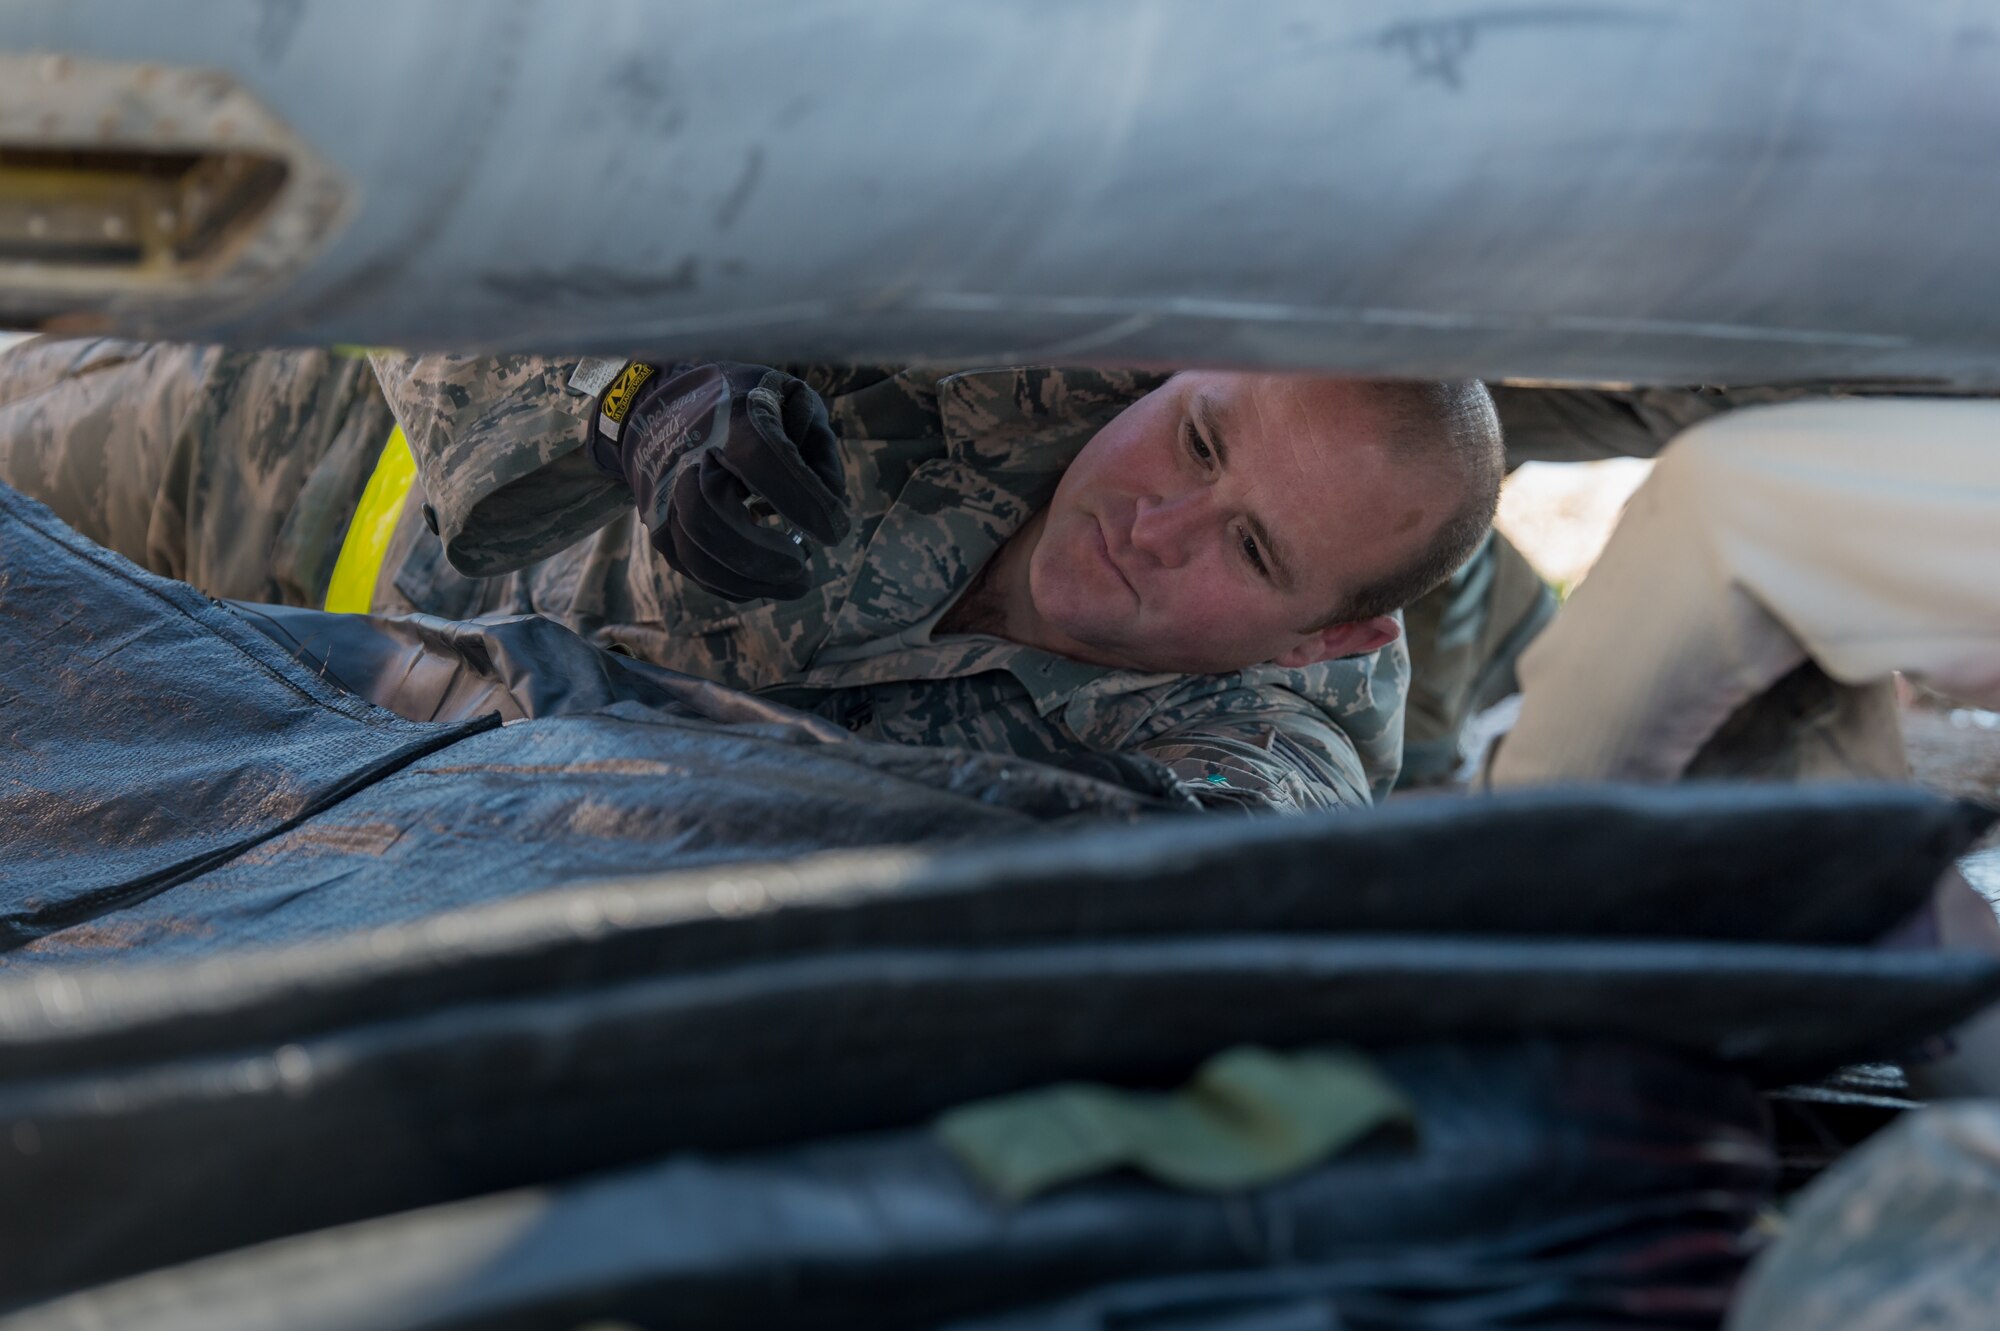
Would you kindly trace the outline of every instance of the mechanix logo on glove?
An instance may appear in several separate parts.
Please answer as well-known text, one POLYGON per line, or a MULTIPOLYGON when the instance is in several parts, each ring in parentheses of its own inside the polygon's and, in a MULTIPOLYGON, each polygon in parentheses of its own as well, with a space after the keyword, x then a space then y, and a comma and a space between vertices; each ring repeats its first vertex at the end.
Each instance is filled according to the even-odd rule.
MULTIPOLYGON (((673 466, 683 454, 711 439, 727 437, 731 404, 729 386, 716 366, 702 366, 672 374, 664 391, 646 394, 643 403, 631 412, 628 435, 621 443, 628 465, 662 473, 673 466)), ((607 402, 617 385, 607 392, 607 402)))
POLYGON ((658 371, 655 366, 640 361, 627 366, 606 390, 600 400, 598 429, 607 440, 618 441, 623 424, 634 402, 639 388, 658 371))

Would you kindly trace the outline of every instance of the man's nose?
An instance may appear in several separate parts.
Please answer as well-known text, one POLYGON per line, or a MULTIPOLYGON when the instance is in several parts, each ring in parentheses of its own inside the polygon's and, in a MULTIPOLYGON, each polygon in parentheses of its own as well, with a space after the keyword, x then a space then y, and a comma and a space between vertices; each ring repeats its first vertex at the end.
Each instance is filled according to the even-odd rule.
POLYGON ((1177 567, 1187 560, 1201 520, 1201 498, 1198 491, 1183 495, 1142 497, 1137 501, 1131 533, 1132 546, 1165 567, 1177 567))

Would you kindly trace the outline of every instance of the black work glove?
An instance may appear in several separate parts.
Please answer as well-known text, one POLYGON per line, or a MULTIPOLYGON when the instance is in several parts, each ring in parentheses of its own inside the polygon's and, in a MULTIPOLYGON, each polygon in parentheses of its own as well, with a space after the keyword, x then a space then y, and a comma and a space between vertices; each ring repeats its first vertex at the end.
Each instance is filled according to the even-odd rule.
POLYGON ((820 397, 796 377, 765 367, 723 362, 663 367, 631 365, 604 391, 590 439, 591 456, 601 470, 627 481, 654 546, 671 566, 707 590, 728 600, 794 599, 810 590, 805 536, 831 546, 844 538, 850 526, 840 446, 820 397), (783 526, 764 519, 772 512, 783 526))

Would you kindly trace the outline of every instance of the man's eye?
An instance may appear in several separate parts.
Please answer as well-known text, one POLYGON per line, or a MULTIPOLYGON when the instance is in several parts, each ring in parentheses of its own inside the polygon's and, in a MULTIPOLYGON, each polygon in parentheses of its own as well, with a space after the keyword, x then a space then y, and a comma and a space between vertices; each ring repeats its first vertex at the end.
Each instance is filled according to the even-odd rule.
POLYGON ((1254 537, 1245 531, 1240 537, 1242 549, 1247 559, 1259 574, 1267 574, 1267 569, 1254 537))
POLYGON ((1190 450, 1199 461, 1206 465, 1212 460, 1212 453, 1208 445, 1201 437, 1198 431, 1191 424, 1187 430, 1188 446, 1190 450))

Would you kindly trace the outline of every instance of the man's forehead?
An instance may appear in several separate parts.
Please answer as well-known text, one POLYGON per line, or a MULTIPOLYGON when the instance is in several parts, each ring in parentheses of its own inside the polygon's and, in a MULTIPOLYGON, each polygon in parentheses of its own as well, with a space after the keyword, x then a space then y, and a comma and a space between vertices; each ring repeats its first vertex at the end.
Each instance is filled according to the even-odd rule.
POLYGON ((1308 466, 1315 455, 1331 462, 1331 455, 1372 441, 1380 435, 1376 414, 1366 395, 1364 381, 1316 375, 1255 372, 1209 371, 1190 376, 1186 385, 1188 412, 1226 435, 1238 453, 1253 454, 1261 464, 1274 454, 1308 466))
POLYGON ((1190 387, 1216 404, 1224 413, 1248 413, 1269 415, 1276 412, 1314 417, 1346 417, 1367 409, 1364 380, 1316 374, 1257 371, 1204 371, 1190 376, 1190 387))

